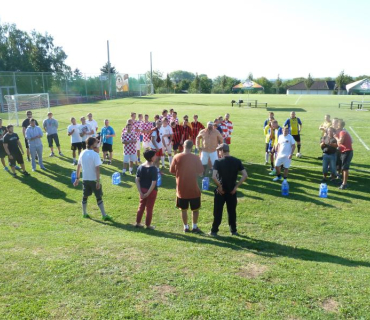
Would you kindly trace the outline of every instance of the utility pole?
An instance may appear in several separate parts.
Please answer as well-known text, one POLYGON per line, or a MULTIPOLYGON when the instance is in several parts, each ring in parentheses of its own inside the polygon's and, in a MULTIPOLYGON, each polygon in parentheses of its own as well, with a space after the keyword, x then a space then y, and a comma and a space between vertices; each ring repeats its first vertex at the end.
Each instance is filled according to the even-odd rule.
POLYGON ((110 77, 111 71, 110 61, 109 46, 109 40, 107 40, 107 46, 108 62, 108 83, 109 83, 108 92, 109 100, 111 97, 111 75, 110 77))
POLYGON ((151 94, 154 94, 153 82, 153 78, 152 65, 152 52, 150 52, 150 68, 151 84, 151 94))

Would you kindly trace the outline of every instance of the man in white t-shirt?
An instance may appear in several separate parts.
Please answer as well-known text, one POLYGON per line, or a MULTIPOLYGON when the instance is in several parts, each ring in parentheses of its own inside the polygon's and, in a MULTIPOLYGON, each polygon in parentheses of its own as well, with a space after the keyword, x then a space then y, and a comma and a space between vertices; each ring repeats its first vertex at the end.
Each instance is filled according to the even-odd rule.
POLYGON ((283 131, 283 135, 280 135, 278 139, 277 153, 277 157, 275 162, 276 170, 276 177, 272 181, 277 181, 281 180, 281 166, 284 165, 284 179, 287 179, 289 169, 291 164, 292 155, 294 154, 295 146, 295 140, 289 133, 289 127, 284 127, 283 131))
POLYGON ((98 127, 98 123, 93 119, 92 114, 93 113, 91 113, 87 114, 88 121, 87 119, 86 122, 88 124, 89 124, 94 132, 93 133, 91 136, 92 137, 96 137, 97 135, 98 127))
POLYGON ((97 147, 98 141, 96 138, 91 137, 87 139, 87 149, 82 152, 79 157, 75 183, 74 181, 74 186, 77 186, 79 183, 81 170, 82 168, 83 184, 83 197, 82 201, 83 217, 86 218, 90 218, 90 217, 86 210, 88 197, 94 193, 95 196, 104 221, 112 221, 111 217, 107 215, 104 208, 104 204, 102 198, 103 193, 102 188, 100 181, 100 166, 102 163, 99 154, 93 150, 97 147))
POLYGON ((171 126, 168 125, 168 119, 163 117, 162 122, 162 126, 160 130, 160 131, 162 135, 162 145, 163 143, 162 150, 163 154, 161 158, 162 166, 162 168, 164 168, 165 158, 166 151, 168 155, 169 165, 171 165, 172 157, 172 138, 173 132, 171 126))
POLYGON ((73 158, 73 165, 77 165, 76 154, 76 150, 78 150, 78 154, 80 155, 82 147, 82 138, 80 135, 80 125, 76 123, 76 119, 72 116, 71 121, 72 124, 68 126, 67 130, 68 136, 71 136, 71 147, 73 158))
POLYGON ((84 151, 86 148, 86 139, 92 136, 94 132, 91 126, 86 121, 85 117, 81 117, 80 120, 81 120, 80 131, 80 135, 82 139, 82 147, 84 151))
POLYGON ((157 156, 155 164, 156 167, 159 172, 159 159, 162 157, 163 153, 162 146, 163 148, 162 139, 162 131, 161 133, 162 121, 157 119, 156 123, 156 127, 152 129, 150 147, 153 151, 156 151, 156 156, 157 156))

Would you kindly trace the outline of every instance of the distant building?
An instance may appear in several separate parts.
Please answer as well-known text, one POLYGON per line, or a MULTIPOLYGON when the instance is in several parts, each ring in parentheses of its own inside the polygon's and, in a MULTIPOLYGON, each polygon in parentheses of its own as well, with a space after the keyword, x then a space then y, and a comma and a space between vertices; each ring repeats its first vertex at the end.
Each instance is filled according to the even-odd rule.
MULTIPOLYGON (((287 92, 288 95, 296 94, 303 95, 332 95, 335 90, 337 89, 335 81, 327 81, 321 80, 319 81, 314 81, 310 89, 307 89, 306 85, 305 85, 304 81, 302 81, 292 86, 288 87, 287 92)), ((341 94, 347 94, 345 87, 343 85, 343 88, 341 88, 341 94)))

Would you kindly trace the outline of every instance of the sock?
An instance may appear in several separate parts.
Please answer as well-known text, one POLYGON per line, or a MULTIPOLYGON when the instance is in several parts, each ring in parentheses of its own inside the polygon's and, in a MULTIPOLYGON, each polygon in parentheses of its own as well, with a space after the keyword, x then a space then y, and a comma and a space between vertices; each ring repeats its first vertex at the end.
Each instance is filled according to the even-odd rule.
POLYGON ((197 229, 197 224, 195 224, 193 223, 192 227, 193 229, 197 229))
POLYGON ((281 174, 277 175, 279 177, 277 178, 281 178, 281 174))
POLYGON ((170 156, 168 157, 169 161, 170 166, 172 161, 172 156, 170 156))
POLYGON ((286 180, 288 178, 284 176, 284 180, 286 180))
POLYGON ((165 163, 165 157, 163 156, 161 156, 161 161, 163 167, 165 163))
POLYGON ((160 171, 160 169, 158 167, 157 170, 158 174, 160 171))
POLYGON ((268 162, 269 154, 270 153, 266 153, 265 156, 265 162, 268 162))
POLYGON ((122 172, 126 172, 126 169, 123 169, 122 172))
POLYGON ((102 216, 106 216, 106 213, 104 208, 104 204, 102 200, 101 200, 97 202, 99 208, 101 212, 102 216))
POLYGON ((76 158, 73 158, 74 163, 76 160, 76 158))
POLYGON ((187 223, 185 226, 184 224, 184 229, 189 229, 189 225, 187 223))
POLYGON ((300 152, 301 146, 299 143, 297 147, 298 147, 298 152, 300 152))
POLYGON ((86 215, 87 213, 87 200, 83 200, 82 203, 83 214, 86 215))
POLYGON ((140 162, 140 157, 138 157, 138 162, 140 162))
POLYGON ((271 169, 274 169, 274 163, 275 162, 271 161, 271 169))
POLYGON ((129 172, 132 173, 133 169, 133 167, 129 167, 129 172))

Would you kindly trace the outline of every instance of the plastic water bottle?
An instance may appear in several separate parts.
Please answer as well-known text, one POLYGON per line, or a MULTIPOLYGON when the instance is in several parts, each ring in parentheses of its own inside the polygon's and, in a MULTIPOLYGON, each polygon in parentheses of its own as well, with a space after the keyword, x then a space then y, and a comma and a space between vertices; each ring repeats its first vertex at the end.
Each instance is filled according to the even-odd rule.
POLYGON ((208 191, 209 189, 209 177, 204 177, 202 180, 202 190, 208 191))
POLYGON ((286 179, 284 179, 281 187, 281 192, 283 196, 288 196, 289 194, 289 185, 286 179))
POLYGON ((71 181, 73 185, 74 183, 75 182, 77 177, 76 172, 77 171, 73 171, 71 175, 71 181))
POLYGON ((328 192, 328 188, 326 183, 322 183, 320 184, 319 193, 319 197, 323 198, 327 198, 328 192))
POLYGON ((158 172, 157 185, 159 188, 161 186, 162 182, 162 176, 160 172, 158 172))
POLYGON ((199 150, 196 148, 195 147, 194 154, 197 155, 199 154, 199 150))
POLYGON ((119 172, 116 172, 112 174, 112 184, 115 185, 119 185, 121 181, 121 176, 119 172))

